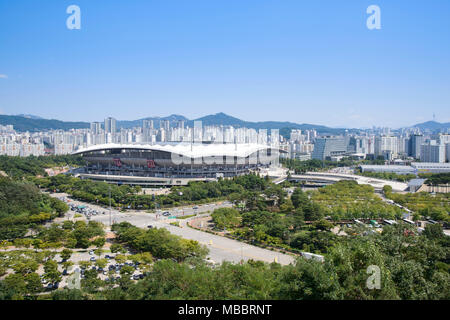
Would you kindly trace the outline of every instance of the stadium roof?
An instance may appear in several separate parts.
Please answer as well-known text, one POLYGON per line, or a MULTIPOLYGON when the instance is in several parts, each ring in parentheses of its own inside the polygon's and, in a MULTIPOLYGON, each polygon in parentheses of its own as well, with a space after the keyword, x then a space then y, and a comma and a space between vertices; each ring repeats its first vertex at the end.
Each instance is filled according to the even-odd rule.
POLYGON ((411 166, 401 165, 367 165, 361 164, 360 167, 365 170, 369 169, 376 170, 396 170, 400 171, 404 170, 408 171, 412 171, 414 170, 411 166))
POLYGON ((79 149, 71 154, 75 155, 95 151, 99 151, 113 149, 127 149, 157 151, 161 151, 173 153, 192 158, 215 156, 229 156, 246 157, 255 152, 270 149, 278 149, 279 152, 285 153, 286 151, 266 145, 258 144, 225 144, 213 143, 209 144, 193 143, 178 143, 156 144, 109 144, 95 145, 79 149))

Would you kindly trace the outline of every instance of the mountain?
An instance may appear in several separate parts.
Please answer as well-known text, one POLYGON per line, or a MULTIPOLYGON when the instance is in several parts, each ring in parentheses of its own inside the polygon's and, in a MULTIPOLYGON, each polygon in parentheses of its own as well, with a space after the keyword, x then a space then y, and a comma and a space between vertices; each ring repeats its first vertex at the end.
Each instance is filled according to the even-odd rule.
POLYGON ((244 121, 221 112, 213 115, 209 115, 193 120, 196 121, 202 121, 202 125, 204 126, 215 125, 225 125, 225 126, 229 125, 237 127, 245 127, 248 122, 244 121))
POLYGON ((221 112, 216 114, 204 116, 193 120, 190 120, 183 116, 174 114, 167 117, 149 117, 137 120, 129 121, 117 121, 117 128, 130 128, 142 125, 143 120, 153 120, 155 128, 159 128, 160 122, 162 120, 169 120, 172 126, 176 126, 178 121, 183 120, 187 126, 194 127, 194 121, 202 121, 202 126, 220 125, 238 127, 244 127, 256 129, 293 129, 307 130, 316 129, 319 133, 338 134, 343 133, 345 129, 335 129, 324 126, 309 124, 300 124, 289 122, 278 122, 274 121, 256 122, 245 121, 221 112))
MULTIPOLYGON (((212 115, 208 115, 194 120, 190 120, 183 116, 174 114, 166 117, 149 117, 136 120, 117 120, 117 128, 130 128, 144 125, 142 120, 153 120, 155 128, 159 128, 161 120, 169 120, 171 127, 176 126, 178 121, 183 120, 187 126, 193 127, 195 121, 202 121, 202 126, 213 125, 219 125, 239 127, 244 127, 256 129, 279 129, 284 136, 288 135, 291 129, 309 130, 314 129, 323 134, 342 134, 346 129, 337 129, 319 125, 309 124, 299 124, 291 122, 266 121, 260 122, 255 122, 245 121, 231 116, 224 113, 219 113, 212 115)), ((67 130, 70 129, 89 128, 91 123, 85 122, 69 122, 54 120, 43 119, 36 116, 25 115, 19 116, 0 115, 0 125, 5 125, 9 124, 14 126, 15 130, 22 132, 27 131, 31 132, 44 130, 57 129, 67 130)))
POLYGON ((450 122, 444 123, 442 123, 434 121, 428 121, 426 122, 417 124, 411 127, 416 128, 418 128, 424 131, 433 131, 431 132, 440 131, 445 131, 450 130, 450 122))
POLYGON ((44 119, 44 118, 37 116, 29 114, 19 114, 15 116, 21 117, 33 119, 44 119))
POLYGON ((326 126, 310 124, 299 124, 291 122, 267 121, 259 122, 255 122, 245 121, 228 115, 224 113, 217 113, 217 114, 205 116, 200 118, 196 119, 196 121, 202 121, 202 125, 230 125, 236 127, 244 127, 258 129, 279 129, 279 130, 288 128, 291 129, 310 130, 314 129, 323 134, 339 134, 344 133, 345 129, 338 128, 338 129, 326 127, 326 126))
POLYGON ((39 131, 54 129, 59 130, 59 129, 63 130, 85 128, 89 128, 91 123, 85 122, 68 122, 57 120, 39 119, 27 117, 19 116, 0 115, 0 125, 13 125, 15 130, 21 132, 28 131, 32 132, 39 131))

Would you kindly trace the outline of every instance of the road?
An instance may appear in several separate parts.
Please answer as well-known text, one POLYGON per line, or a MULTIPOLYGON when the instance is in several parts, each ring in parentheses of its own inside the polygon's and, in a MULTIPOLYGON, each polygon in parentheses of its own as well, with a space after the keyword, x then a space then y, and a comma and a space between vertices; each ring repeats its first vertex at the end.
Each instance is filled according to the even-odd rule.
POLYGON ((408 186, 406 183, 394 181, 368 177, 363 176, 359 175, 339 173, 329 172, 307 172, 304 174, 295 174, 291 175, 290 179, 294 180, 317 181, 322 181, 326 182, 333 183, 343 180, 352 180, 357 181, 358 184, 365 184, 373 186, 376 190, 381 190, 385 184, 391 186, 394 192, 402 192, 407 190, 408 186))
MULTIPOLYGON (((283 265, 286 265, 294 262, 295 258, 289 255, 266 249, 261 248, 243 243, 239 241, 193 229, 187 226, 187 222, 191 219, 168 219, 159 214, 135 211, 120 212, 116 210, 111 210, 111 219, 112 223, 128 222, 140 228, 146 228, 150 225, 159 228, 164 228, 173 234, 178 235, 186 239, 195 240, 206 246, 209 250, 209 259, 216 263, 227 261, 238 263, 242 260, 246 261, 250 259, 262 261, 270 263, 275 261, 283 265), (170 222, 178 221, 181 227, 170 225, 170 222)), ((231 204, 223 202, 203 205, 198 205, 198 209, 193 209, 193 207, 181 207, 164 210, 169 212, 174 216, 190 215, 196 213, 199 215, 207 214, 217 208, 226 207, 231 207, 231 204)), ((86 206, 98 211, 107 213, 94 216, 91 216, 91 220, 101 222, 109 227, 109 210, 102 207, 75 200, 71 200, 74 204, 86 206)), ((61 222, 67 219, 73 219, 74 211, 69 211, 64 218, 55 219, 55 222, 61 222)), ((58 193, 50 195, 54 197, 67 197, 67 194, 58 193)))

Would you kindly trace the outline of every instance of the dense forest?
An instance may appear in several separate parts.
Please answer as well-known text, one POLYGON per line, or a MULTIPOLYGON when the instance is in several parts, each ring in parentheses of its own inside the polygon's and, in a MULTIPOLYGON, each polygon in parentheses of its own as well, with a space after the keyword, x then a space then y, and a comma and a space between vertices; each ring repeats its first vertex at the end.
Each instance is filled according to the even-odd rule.
POLYGON ((439 174, 434 174, 427 177, 426 178, 426 182, 424 182, 428 185, 442 185, 449 184, 450 182, 450 173, 441 173, 439 174))
POLYGON ((83 180, 67 175, 61 175, 44 178, 36 178, 32 181, 41 187, 68 193, 77 199, 89 202, 95 202, 106 205, 109 204, 109 190, 111 190, 112 205, 116 207, 129 207, 135 209, 155 209, 157 206, 162 207, 169 207, 178 206, 184 204, 204 202, 204 203, 223 198, 227 196, 236 196, 243 195, 255 190, 263 190, 269 185, 269 181, 252 174, 225 180, 223 178, 216 182, 192 182, 187 186, 177 187, 173 187, 170 194, 166 195, 160 195, 155 197, 139 194, 140 187, 133 187, 126 185, 113 185, 103 182, 97 182, 89 180, 83 180))
POLYGON ((368 164, 381 165, 385 164, 385 160, 380 158, 381 159, 369 160, 361 160, 353 159, 350 157, 346 157, 338 161, 323 160, 313 159, 309 160, 285 159, 280 159, 280 162, 287 168, 294 171, 296 174, 303 173, 310 171, 319 171, 339 167, 350 167, 362 164, 368 164))
POLYGON ((5 177, 0 177, 0 240, 21 237, 26 233, 29 227, 50 220, 55 217, 63 215, 68 210, 68 206, 60 200, 52 198, 47 195, 41 193, 37 187, 30 183, 26 182, 17 182, 5 177))
POLYGON ((58 156, 41 156, 37 157, 33 156, 26 157, 13 157, 2 155, 0 158, 0 171, 4 171, 4 174, 14 179, 21 179, 25 177, 42 176, 48 176, 44 168, 48 168, 64 166, 78 166, 84 163, 81 157, 75 157, 70 155, 58 156))
POLYGON ((408 181, 417 177, 415 174, 398 174, 390 172, 357 172, 357 174, 364 176, 369 177, 387 180, 392 180, 402 182, 408 182, 408 181))
MULTIPOLYGON (((348 299, 361 300, 384 299, 450 299, 449 250, 449 239, 442 232, 440 225, 428 225, 423 235, 418 235, 406 225, 387 226, 381 234, 373 234, 363 237, 351 237, 330 249, 323 263, 313 260, 298 259, 294 265, 284 266, 275 263, 269 264, 250 260, 244 264, 223 263, 212 267, 205 261, 194 257, 183 261, 175 258, 179 255, 175 245, 167 245, 165 250, 161 254, 167 259, 156 259, 132 256, 134 258, 146 260, 150 267, 144 279, 137 281, 129 280, 130 267, 121 269, 122 278, 117 281, 105 281, 98 278, 99 271, 86 269, 80 289, 63 289, 39 295, 34 294, 44 291, 34 270, 37 262, 45 263, 46 275, 50 280, 54 275, 56 261, 44 259, 49 253, 24 253, 14 259, 28 259, 28 268, 15 267, 17 272, 8 276, 0 282, 0 299, 79 300, 104 299, 116 300, 127 299, 145 300, 172 299, 276 299, 319 300, 348 299), (370 289, 367 285, 367 269, 371 265, 380 269, 380 289, 370 289)), ((140 231, 134 227, 123 225, 115 228, 122 237, 123 244, 133 240, 126 240, 128 232, 140 234, 142 246, 140 250, 154 250, 161 247, 166 236, 161 234, 147 231, 140 231)), ((11 259, 2 259, 4 268, 11 264, 11 259)))

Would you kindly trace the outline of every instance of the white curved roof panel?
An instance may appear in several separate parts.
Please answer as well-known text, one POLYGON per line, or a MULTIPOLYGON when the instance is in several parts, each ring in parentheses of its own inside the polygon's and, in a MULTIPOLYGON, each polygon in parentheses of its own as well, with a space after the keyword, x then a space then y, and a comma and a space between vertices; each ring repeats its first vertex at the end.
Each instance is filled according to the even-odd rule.
MULTIPOLYGON (((229 156, 246 157, 255 152, 270 149, 277 149, 277 148, 266 145, 256 144, 222 144, 214 143, 210 144, 192 143, 179 143, 157 144, 117 144, 112 143, 108 144, 93 145, 86 148, 82 148, 77 150, 72 153, 74 155, 86 153, 86 152, 99 151, 111 149, 134 149, 154 151, 161 151, 173 153, 192 158, 218 156, 229 156)), ((286 151, 278 149, 281 153, 286 151)))

